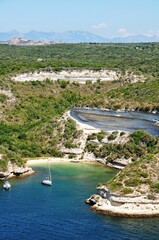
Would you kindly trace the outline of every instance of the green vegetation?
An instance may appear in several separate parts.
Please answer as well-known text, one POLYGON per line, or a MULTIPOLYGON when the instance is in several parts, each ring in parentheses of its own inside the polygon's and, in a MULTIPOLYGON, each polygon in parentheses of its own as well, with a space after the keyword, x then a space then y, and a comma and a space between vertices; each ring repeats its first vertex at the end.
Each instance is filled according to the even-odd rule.
POLYGON ((151 185, 152 190, 153 190, 158 193, 159 193, 159 183, 156 183, 151 185))
MULTIPOLYGON (((70 119, 61 123, 59 121, 65 111, 69 109, 82 100, 83 96, 76 90, 80 88, 73 84, 68 83, 64 89, 58 82, 51 82, 47 80, 43 82, 14 83, 12 86, 12 91, 16 97, 16 101, 15 105, 6 105, 2 106, 3 112, 3 121, 0 121, 0 144, 1 148, 0 152, 7 155, 6 162, 10 159, 13 161, 17 161, 17 156, 21 158, 48 156, 55 156, 62 157, 63 154, 60 149, 62 145, 68 148, 78 147, 74 140, 80 136, 81 132, 77 130, 74 121, 70 119), (9 156, 9 152, 15 155, 11 159, 9 156)), ((0 167, 3 168, 3 161, 0 162, 0 167)), ((17 162, 20 163, 21 159, 17 162)))
POLYGON ((129 188, 123 188, 122 191, 123 194, 125 195, 133 193, 133 189, 129 188))
MULTIPOLYGON (((129 139, 126 143, 122 144, 114 143, 109 142, 109 143, 102 145, 100 145, 89 140, 92 140, 92 135, 88 136, 87 140, 86 149, 89 152, 93 152, 96 157, 99 158, 104 158, 111 163, 118 158, 120 159, 123 158, 127 159, 130 158, 134 161, 144 156, 146 157, 147 161, 149 161, 149 159, 153 158, 154 154, 155 154, 159 153, 159 141, 158 137, 153 136, 146 132, 146 131, 141 130, 137 130, 130 134, 129 139)), ((110 141, 116 139, 117 133, 118 132, 111 132, 113 133, 106 137, 110 141)), ((95 133, 94 135, 94 140, 95 138, 95 133)))
POLYGON ((66 148, 76 148, 77 146, 74 142, 74 140, 79 138, 82 132, 79 130, 77 130, 75 122, 71 119, 68 119, 68 122, 67 120, 64 127, 64 131, 63 138, 64 139, 63 143, 66 148))
POLYGON ((1 94, 0 92, 0 103, 2 103, 6 102, 7 98, 8 97, 4 94, 1 94))
POLYGON ((0 50, 1 54, 0 61, 0 70, 1 76, 8 75, 6 76, 16 74, 20 72, 29 72, 42 69, 49 72, 49 71, 54 70, 58 71, 64 68, 91 68, 96 70, 100 70, 101 68, 114 69, 118 69, 124 72, 128 71, 130 72, 135 71, 136 73, 140 73, 157 77, 158 75, 159 61, 159 43, 116 44, 92 44, 86 43, 84 44, 56 44, 45 46, 16 46, 0 45, 0 50), (44 60, 38 61, 36 60, 40 58, 44 60))
MULTIPOLYGON (((59 120, 65 111, 76 105, 81 106, 115 108, 133 108, 147 111, 156 109, 159 110, 159 73, 158 75, 159 63, 158 59, 159 53, 159 43, 143 43, 139 44, 58 44, 46 46, 16 46, 0 45, 0 89, 10 90, 16 99, 16 101, 11 103, 5 94, 0 94, 0 110, 1 114, 0 129, 0 153, 5 154, 0 161, 0 169, 6 168, 6 163, 9 159, 15 162, 19 165, 23 163, 22 158, 30 157, 51 156, 64 156, 60 149, 61 145, 70 148, 79 146, 76 140, 81 134, 75 127, 75 124, 71 121, 61 123, 59 120), (145 75, 148 80, 144 83, 138 83, 132 84, 124 83, 122 79, 118 81, 108 82, 102 82, 99 80, 95 83, 88 81, 85 85, 68 81, 60 80, 53 82, 48 79, 42 82, 37 81, 33 81, 21 83, 10 81, 11 76, 21 73, 38 71, 59 71, 63 69, 90 69, 99 70, 103 68, 108 69, 113 69, 123 73, 132 72, 145 75), (42 61, 37 61, 40 57, 42 61)), ((133 156, 133 159, 140 159, 144 154, 146 161, 150 161, 158 151, 156 138, 139 133, 134 133, 127 144, 123 145, 107 144, 100 147, 93 141, 87 142, 87 150, 93 152, 95 156, 102 157, 108 156, 110 162, 121 155, 127 158, 133 156)), ((102 131, 96 135, 89 136, 90 139, 96 139, 100 143, 106 134, 102 131)), ((116 133, 114 132, 109 138, 109 140, 116 140, 116 133)))
POLYGON ((116 131, 112 132, 112 134, 108 136, 108 139, 109 141, 117 139, 116 138, 118 133, 119 132, 116 131))
POLYGON ((103 131, 101 131, 97 133, 97 138, 99 142, 102 141, 102 140, 105 136, 105 132, 103 131))
POLYGON ((108 97, 111 105, 115 107, 116 106, 116 102, 118 102, 118 104, 119 108, 123 106, 123 108, 133 108, 137 110, 147 111, 154 110, 154 109, 159 111, 159 79, 155 79, 147 81, 144 83, 137 83, 123 86, 111 91, 108 93, 108 97))
POLYGON ((148 159, 147 161, 147 157, 143 155, 141 158, 130 164, 126 167, 120 172, 119 172, 117 176, 106 184, 108 188, 112 191, 114 191, 119 194, 131 194, 135 192, 136 195, 138 193, 147 194, 148 198, 150 199, 154 198, 155 200, 155 193, 159 193, 159 184, 158 180, 159 170, 158 159, 158 155, 153 157, 150 162, 148 159), (121 183, 120 187, 119 183, 121 183))
MULTIPOLYGON (((122 144, 114 142, 114 143, 111 142, 113 133, 105 136, 109 141, 105 144, 100 144, 93 140, 97 140, 97 134, 89 135, 87 139, 86 151, 93 152, 96 157, 105 159, 109 163, 114 163, 118 159, 128 159, 133 162, 129 164, 121 171, 110 181, 104 184, 112 191, 122 195, 141 193, 145 193, 149 194, 149 198, 155 198, 155 193, 159 193, 159 184, 158 180, 159 172, 159 163, 158 159, 159 153, 159 138, 151 135, 145 131, 141 130, 137 130, 130 134, 127 141, 122 144)), ((124 137, 124 134, 119 133, 124 137)))

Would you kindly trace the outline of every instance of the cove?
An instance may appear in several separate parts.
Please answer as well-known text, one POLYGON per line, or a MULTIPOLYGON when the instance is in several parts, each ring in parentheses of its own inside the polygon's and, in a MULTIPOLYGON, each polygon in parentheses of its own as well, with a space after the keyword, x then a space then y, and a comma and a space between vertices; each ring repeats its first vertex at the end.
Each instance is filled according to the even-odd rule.
POLYGON ((87 197, 95 192, 95 187, 98 183, 107 181, 113 177, 118 172, 115 170, 107 168, 102 166, 98 166, 81 163, 51 163, 51 169, 53 177, 53 187, 43 186, 40 182, 47 174, 48 170, 46 164, 32 165, 32 168, 35 170, 36 174, 30 177, 21 179, 11 179, 12 189, 9 191, 3 191, 1 187, 0 194, 1 217, 0 219, 1 239, 18 239, 31 240, 35 239, 42 240, 46 239, 53 240, 63 240, 61 239, 72 240, 77 239, 81 240, 86 239, 95 240, 99 239, 104 240, 104 239, 115 240, 113 239, 124 240, 126 239, 131 240, 139 239, 138 240, 158 239, 158 234, 156 230, 156 226, 159 222, 158 218, 148 219, 128 219, 101 215, 88 209, 88 205, 83 202, 87 197))

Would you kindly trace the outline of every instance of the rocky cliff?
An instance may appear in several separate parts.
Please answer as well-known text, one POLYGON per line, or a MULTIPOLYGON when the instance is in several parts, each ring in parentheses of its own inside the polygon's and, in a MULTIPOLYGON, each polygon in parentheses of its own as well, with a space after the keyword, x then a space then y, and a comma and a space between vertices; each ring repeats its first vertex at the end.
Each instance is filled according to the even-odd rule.
POLYGON ((34 174, 34 172, 31 167, 25 166, 27 165, 20 167, 19 168, 16 164, 12 163, 9 160, 8 164, 7 169, 6 171, 0 171, 0 180, 9 179, 15 177, 21 177, 28 176, 34 174))
MULTIPOLYGON (((41 72, 27 73, 21 74, 13 77, 12 80, 20 82, 31 81, 43 81, 46 79, 55 80, 53 81, 60 79, 65 80, 76 81, 82 83, 86 83, 86 81, 91 80, 89 81, 96 82, 97 80, 104 81, 109 81, 120 80, 124 83, 128 83, 143 82, 145 81, 145 77, 142 75, 137 75, 131 72, 126 72, 125 74, 121 74, 121 72, 119 72, 112 70, 103 69, 99 71, 89 70, 85 69, 81 70, 75 69, 71 69, 69 70, 64 70, 57 72, 52 71, 52 70, 48 72, 42 71, 41 72)), ((36 60, 39 61, 39 59, 36 60)))

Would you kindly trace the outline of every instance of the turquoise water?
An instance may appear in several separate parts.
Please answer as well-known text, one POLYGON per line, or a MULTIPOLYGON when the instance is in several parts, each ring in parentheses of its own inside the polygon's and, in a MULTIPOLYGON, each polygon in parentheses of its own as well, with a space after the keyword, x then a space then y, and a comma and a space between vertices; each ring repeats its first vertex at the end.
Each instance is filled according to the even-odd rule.
POLYGON ((44 163, 39 166, 32 166, 37 173, 33 176, 21 179, 11 179, 12 189, 9 191, 3 191, 1 182, 0 199, 1 214, 0 223, 0 240, 6 239, 13 240, 17 239, 30 240, 58 240, 65 239, 71 240, 75 239, 84 240, 86 239, 101 240, 107 239, 112 240, 149 240, 147 239, 155 240, 159 239, 157 227, 159 223, 159 218, 133 219, 111 217, 90 211, 88 206, 83 201, 96 191, 95 187, 99 182, 103 182, 113 177, 117 173, 114 170, 102 167, 98 167, 93 165, 72 163, 55 163, 51 165, 51 170, 53 177, 53 183, 52 187, 42 185, 40 182, 46 176, 48 172, 47 166, 44 163))

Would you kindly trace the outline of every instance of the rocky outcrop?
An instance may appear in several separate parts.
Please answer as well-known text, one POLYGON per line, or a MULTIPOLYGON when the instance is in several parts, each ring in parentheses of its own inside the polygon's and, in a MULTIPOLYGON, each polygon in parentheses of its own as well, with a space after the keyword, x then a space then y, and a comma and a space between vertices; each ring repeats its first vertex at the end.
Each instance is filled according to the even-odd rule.
POLYGON ((34 172, 31 167, 26 166, 20 167, 19 167, 15 164, 10 162, 9 161, 8 166, 6 171, 1 171, 0 174, 0 180, 9 179, 15 177, 21 177, 28 176, 34 174, 34 172))
POLYGON ((136 75, 133 73, 126 72, 124 75, 114 70, 109 70, 103 69, 99 71, 89 70, 85 69, 81 70, 76 70, 73 69, 69 70, 64 70, 57 72, 52 71, 48 72, 44 71, 31 73, 26 73, 18 75, 13 77, 12 80, 20 82, 30 81, 34 81, 38 80, 39 81, 43 81, 46 79, 54 80, 54 81, 59 79, 64 80, 76 81, 82 83, 86 83, 87 80, 91 80, 92 82, 96 82, 97 80, 104 81, 108 81, 121 80, 124 84, 124 82, 128 83, 143 82, 145 81, 145 77, 142 75, 136 75))
POLYGON ((145 77, 142 75, 137 75, 132 72, 125 71, 127 72, 122 76, 121 77, 123 78, 123 82, 125 83, 129 83, 144 82, 145 81, 145 77))
POLYGON ((118 74, 116 71, 110 70, 100 70, 102 71, 87 70, 83 69, 85 70, 64 70, 57 72, 42 72, 26 73, 13 77, 12 80, 19 81, 28 81, 32 80, 33 81, 37 80, 42 81, 48 78, 48 79, 53 80, 64 79, 72 81, 77 81, 83 83, 85 83, 87 80, 96 81, 99 79, 103 81, 107 81, 118 80, 119 78, 118 74))
POLYGON ((0 89, 0 94, 3 94, 7 96, 7 100, 5 100, 9 103, 15 103, 16 101, 16 99, 12 92, 10 90, 0 89))
POLYGON ((91 209, 99 212, 103 214, 115 216, 126 217, 152 217, 159 216, 159 196, 157 193, 156 198, 157 199, 153 200, 149 199, 148 196, 144 195, 134 196, 123 196, 115 195, 108 190, 105 186, 102 186, 102 187, 98 189, 99 191, 100 189, 99 194, 94 194, 89 198, 85 200, 86 203, 91 205, 91 209))

